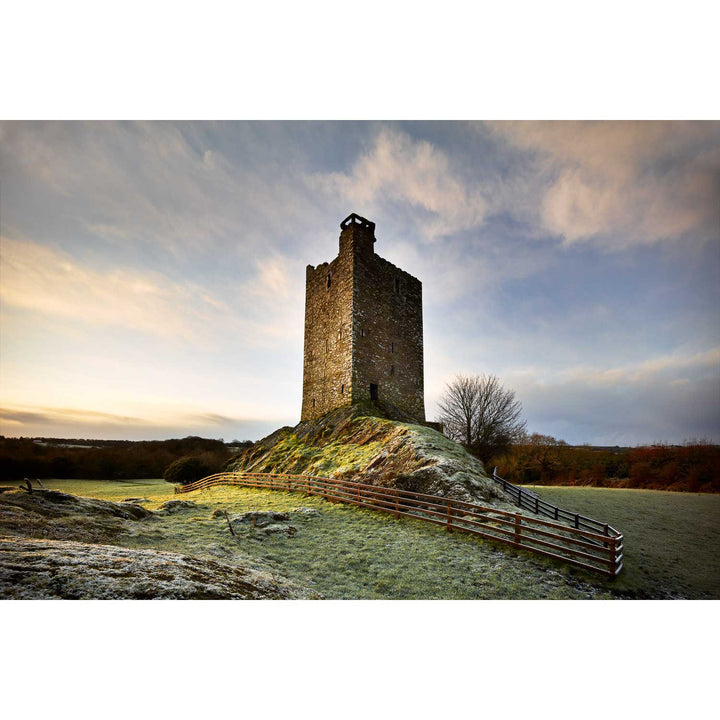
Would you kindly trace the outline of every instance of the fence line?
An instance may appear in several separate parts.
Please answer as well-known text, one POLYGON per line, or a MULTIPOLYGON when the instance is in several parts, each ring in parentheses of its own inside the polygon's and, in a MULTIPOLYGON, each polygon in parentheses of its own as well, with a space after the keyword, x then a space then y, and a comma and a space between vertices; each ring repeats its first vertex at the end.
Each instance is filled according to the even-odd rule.
POLYGON ((338 479, 301 475, 244 472, 226 472, 209 476, 191 484, 174 488, 176 494, 188 493, 218 485, 234 485, 302 493, 319 497, 331 502, 341 502, 392 514, 395 518, 408 517, 444 527, 449 533, 456 530, 523 549, 614 578, 620 571, 623 563, 623 536, 605 524, 600 532, 583 527, 573 527, 462 501, 444 497, 338 479))
POLYGON ((618 531, 607 524, 563 509, 541 500, 536 493, 511 483, 497 475, 497 467, 494 467, 492 476, 493 480, 498 483, 518 507, 568 524, 577 529, 585 529, 598 532, 604 535, 619 535, 618 531))

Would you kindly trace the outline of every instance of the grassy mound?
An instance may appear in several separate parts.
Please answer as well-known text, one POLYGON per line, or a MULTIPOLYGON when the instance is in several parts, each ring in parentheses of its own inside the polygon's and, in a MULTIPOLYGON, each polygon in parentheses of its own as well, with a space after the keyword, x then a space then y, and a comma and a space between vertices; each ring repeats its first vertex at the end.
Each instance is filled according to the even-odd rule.
POLYGON ((348 406, 333 411, 314 421, 302 421, 293 428, 285 427, 274 432, 228 463, 226 470, 302 474, 342 478, 382 486, 393 487, 468 501, 509 507, 509 500, 487 475, 481 462, 469 455, 461 446, 429 427, 372 416, 364 406, 348 406))

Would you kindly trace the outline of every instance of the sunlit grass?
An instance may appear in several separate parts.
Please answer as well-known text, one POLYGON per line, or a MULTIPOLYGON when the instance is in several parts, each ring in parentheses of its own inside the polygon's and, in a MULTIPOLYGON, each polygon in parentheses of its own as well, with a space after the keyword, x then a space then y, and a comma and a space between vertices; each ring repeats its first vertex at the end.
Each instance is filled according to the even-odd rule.
MULTIPOLYGON (((46 488, 58 490, 72 494, 119 502, 129 498, 144 498, 150 500, 152 504, 143 504, 146 508, 151 508, 166 500, 174 498, 174 486, 161 479, 141 479, 122 481, 93 480, 60 479, 42 480, 46 488)), ((33 487, 38 487, 36 480, 33 487)))

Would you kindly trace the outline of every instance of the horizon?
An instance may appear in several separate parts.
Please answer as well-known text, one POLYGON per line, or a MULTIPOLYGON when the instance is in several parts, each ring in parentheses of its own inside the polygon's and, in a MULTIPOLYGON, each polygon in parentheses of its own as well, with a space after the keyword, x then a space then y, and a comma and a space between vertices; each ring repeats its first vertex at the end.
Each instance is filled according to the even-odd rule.
POLYGON ((423 283, 426 417, 433 421, 444 385, 457 374, 493 374, 520 399, 529 430, 577 445, 608 446, 680 445, 695 438, 720 443, 720 202, 720 123, 711 121, 329 122, 0 122, 3 193, 1 199, 0 433, 6 436, 152 440, 191 436, 256 440, 300 419, 305 268, 336 257, 340 221, 352 211, 376 223, 376 252, 423 283))
MULTIPOLYGON (((19 440, 38 440, 63 442, 67 441, 74 442, 83 441, 87 443, 94 442, 159 442, 187 440, 193 438, 197 438, 201 440, 212 440, 221 442, 228 446, 232 446, 238 443, 242 444, 248 442, 259 442, 236 438, 232 440, 226 440, 222 438, 210 438, 191 435, 183 437, 171 437, 152 439, 140 439, 134 440, 126 438, 96 438, 33 436, 8 436, 0 434, 0 439, 19 440)), ((588 443, 572 444, 566 443, 560 438, 551 438, 557 441, 563 442, 565 447, 576 448, 628 450, 655 447, 674 447, 707 446, 720 447, 720 443, 716 443, 703 438, 690 439, 681 443, 652 443, 637 445, 592 445, 588 443)), ((522 441, 516 444, 523 445, 522 441)))

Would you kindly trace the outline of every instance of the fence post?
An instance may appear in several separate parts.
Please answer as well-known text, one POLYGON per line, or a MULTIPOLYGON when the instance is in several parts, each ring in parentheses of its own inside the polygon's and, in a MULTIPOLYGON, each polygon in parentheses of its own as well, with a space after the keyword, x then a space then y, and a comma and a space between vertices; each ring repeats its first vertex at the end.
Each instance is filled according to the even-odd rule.
POLYGON ((399 491, 396 487, 395 492, 396 497, 395 508, 395 520, 399 519, 399 491))
POLYGON ((613 578, 615 576, 616 566, 616 538, 611 537, 609 542, 610 562, 610 573, 613 578))
POLYGON ((520 545, 521 527, 521 516, 518 512, 515 515, 515 523, 514 530, 515 536, 514 540, 517 545, 520 545))
POLYGON ((452 532, 451 513, 451 502, 449 499, 447 502, 447 523, 446 528, 448 532, 452 532))

